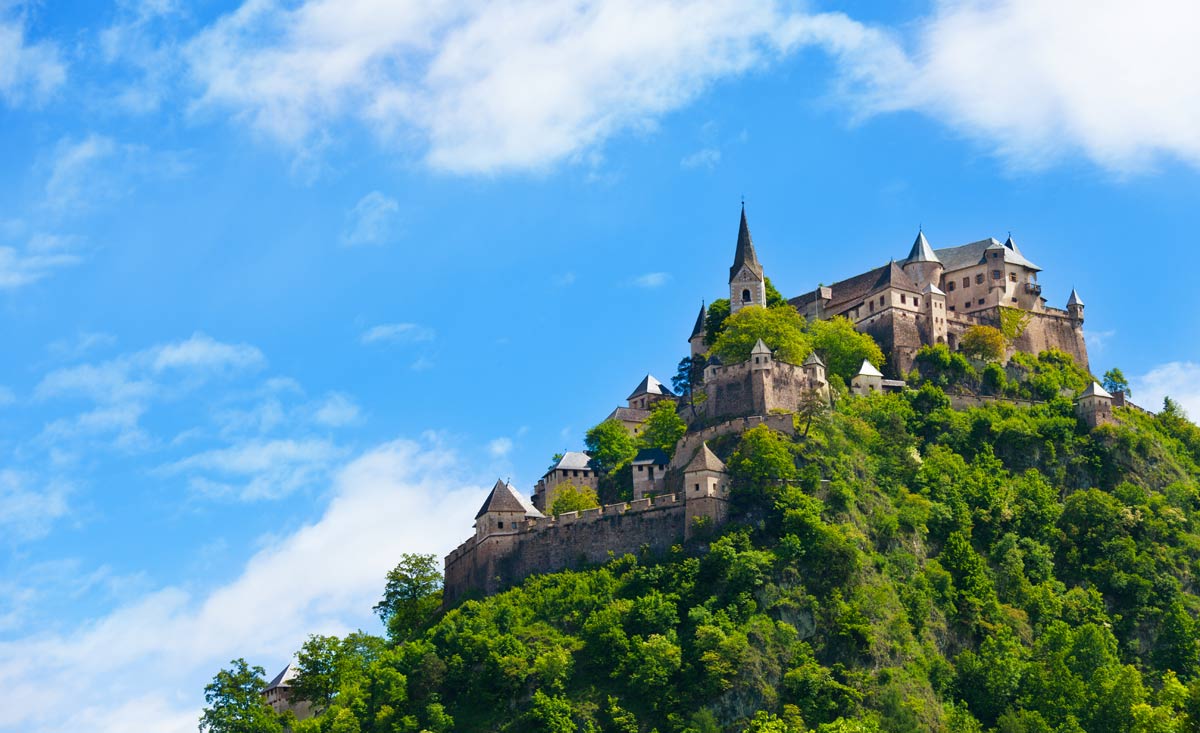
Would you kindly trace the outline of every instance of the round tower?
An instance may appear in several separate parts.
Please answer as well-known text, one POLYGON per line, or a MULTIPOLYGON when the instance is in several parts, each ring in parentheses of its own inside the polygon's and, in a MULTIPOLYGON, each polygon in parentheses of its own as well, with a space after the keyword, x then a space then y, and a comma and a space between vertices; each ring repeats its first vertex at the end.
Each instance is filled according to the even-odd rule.
POLYGON ((903 270, 917 284, 918 288, 923 288, 928 285, 940 286, 941 280, 944 270, 944 266, 928 242, 922 231, 920 231, 907 257, 901 264, 903 270))

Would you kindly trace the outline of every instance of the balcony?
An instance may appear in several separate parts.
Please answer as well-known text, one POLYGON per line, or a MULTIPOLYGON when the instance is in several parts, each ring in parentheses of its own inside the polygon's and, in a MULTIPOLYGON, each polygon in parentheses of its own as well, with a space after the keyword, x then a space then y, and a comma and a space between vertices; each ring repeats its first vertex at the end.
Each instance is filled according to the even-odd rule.
POLYGON ((1024 285, 1024 289, 1026 293, 1032 294, 1036 296, 1040 296, 1042 292, 1042 287, 1040 284, 1033 282, 1026 282, 1024 285))

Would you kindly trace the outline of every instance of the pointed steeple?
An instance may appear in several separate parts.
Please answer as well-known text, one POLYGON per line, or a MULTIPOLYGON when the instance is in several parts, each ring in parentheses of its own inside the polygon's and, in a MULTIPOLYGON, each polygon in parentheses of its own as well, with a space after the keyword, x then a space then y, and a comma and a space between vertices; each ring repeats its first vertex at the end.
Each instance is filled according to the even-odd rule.
POLYGON ((705 333, 705 326, 706 308, 704 303, 702 302, 691 336, 689 337, 689 341, 705 333))
POLYGON ((1067 302, 1067 307, 1076 306, 1084 306, 1084 303, 1079 296, 1075 288, 1073 288, 1071 292, 1070 296, 1067 302))
POLYGON ((936 262, 940 263, 940 261, 923 233, 920 229, 918 235, 907 257, 904 261, 905 264, 916 262, 936 262))
POLYGON ((521 497, 511 485, 500 479, 495 485, 482 505, 475 518, 478 519, 486 513, 522 513, 528 516, 540 516, 539 512, 531 507, 527 506, 521 497))
POLYGON ((730 269, 730 281, 734 278, 744 266, 753 274, 758 277, 763 277, 763 269, 757 257, 751 236, 743 204, 742 208, 734 262, 730 269))

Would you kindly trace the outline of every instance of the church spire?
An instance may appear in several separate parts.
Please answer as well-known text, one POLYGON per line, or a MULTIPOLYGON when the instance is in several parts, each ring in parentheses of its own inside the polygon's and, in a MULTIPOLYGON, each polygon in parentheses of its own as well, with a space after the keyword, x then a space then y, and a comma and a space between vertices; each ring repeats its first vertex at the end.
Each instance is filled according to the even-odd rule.
POLYGON ((705 333, 705 325, 706 310, 705 305, 702 300, 699 313, 696 320, 693 331, 688 340, 701 336, 705 333))
POLYGON ((743 202, 734 262, 730 269, 730 280, 737 276, 738 272, 744 267, 752 274, 759 278, 763 278, 763 269, 757 257, 748 225, 743 202))

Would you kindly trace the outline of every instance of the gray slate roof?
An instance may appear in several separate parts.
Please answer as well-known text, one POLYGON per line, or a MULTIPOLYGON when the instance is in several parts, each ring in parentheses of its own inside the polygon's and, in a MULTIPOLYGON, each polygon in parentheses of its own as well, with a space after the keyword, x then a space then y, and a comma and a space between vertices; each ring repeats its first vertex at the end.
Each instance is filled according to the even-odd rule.
POLYGON ((513 487, 502 480, 498 480, 474 518, 477 519, 485 514, 494 512, 511 513, 522 513, 528 517, 539 517, 544 516, 527 503, 513 487))
POLYGON ((560 469, 567 470, 583 470, 592 468, 590 456, 586 452, 568 451, 563 454, 550 470, 552 471, 560 469))
POLYGON ((661 382, 648 373, 627 399, 630 400, 644 394, 662 395, 674 397, 674 393, 665 387, 661 382))
POLYGON ((730 279, 731 281, 744 266, 751 272, 759 277, 763 277, 763 268, 759 262, 754 248, 743 205, 742 209, 737 243, 734 262, 730 269, 730 279))
POLYGON ((1105 390, 1099 383, 1093 381, 1081 394, 1080 397, 1098 397, 1112 399, 1112 395, 1105 390))
POLYGON ((888 287, 905 290, 915 293, 920 293, 919 288, 907 273, 893 260, 883 269, 871 290, 878 290, 888 287))
POLYGON ((929 244, 922 231, 919 231, 918 235, 904 263, 915 262, 941 262, 929 244))
POLYGON ((756 342, 752 349, 751 354, 764 354, 769 355, 772 353, 770 349, 760 337, 756 342))
POLYGON ((818 365, 822 367, 826 366, 814 349, 803 363, 803 366, 818 365))
POLYGON ((670 458, 662 449, 656 448, 643 448, 638 452, 633 461, 633 464, 642 464, 665 465, 670 464, 670 458))
POLYGON ((608 420, 614 419, 626 422, 643 422, 649 417, 650 411, 645 409, 624 407, 618 407, 605 419, 608 420))
POLYGON ((707 443, 703 443, 692 459, 684 468, 685 473, 704 470, 721 471, 725 471, 725 464, 708 448, 707 443))
POLYGON ((264 692, 279 688, 288 688, 292 685, 288 684, 295 678, 297 673, 294 667, 289 663, 283 670, 270 681, 264 690, 264 692))
POLYGON ((1068 306, 1078 305, 1079 307, 1084 305, 1075 288, 1073 288, 1067 303, 1068 306))
POLYGON ((689 341, 699 335, 703 335, 705 332, 705 323, 706 309, 703 301, 693 329, 693 330, 688 340, 689 341))
POLYGON ((1005 251, 1003 260, 1007 263, 1020 265, 1036 271, 1042 270, 1023 256, 1010 237, 1007 243, 1002 244, 993 238, 982 240, 957 247, 934 250, 936 255, 944 265, 945 271, 957 270, 984 262, 987 258, 986 253, 988 249, 1001 248, 1005 251))
POLYGON ((882 373, 867 360, 865 358, 856 377, 857 376, 864 376, 883 377, 882 373))

